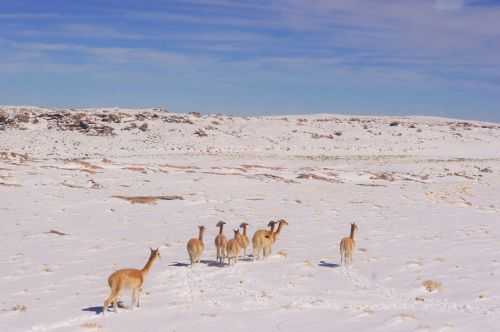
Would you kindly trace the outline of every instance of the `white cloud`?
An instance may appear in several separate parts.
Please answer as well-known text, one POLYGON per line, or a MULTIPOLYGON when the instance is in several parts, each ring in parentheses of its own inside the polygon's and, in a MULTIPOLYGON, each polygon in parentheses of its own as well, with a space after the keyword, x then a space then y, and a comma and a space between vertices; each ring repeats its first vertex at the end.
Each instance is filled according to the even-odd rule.
MULTIPOLYGON (((148 65, 170 67, 174 64, 187 70, 193 65, 214 64, 236 65, 243 59, 250 68, 253 62, 258 70, 266 71, 270 68, 311 68, 311 72, 319 68, 333 66, 339 71, 378 76, 382 71, 388 77, 449 77, 450 81, 473 77, 496 83, 500 80, 500 8, 488 6, 464 6, 464 0, 383 0, 377 1, 355 0, 272 0, 268 10, 267 5, 248 3, 241 13, 241 3, 224 0, 185 0, 190 3, 205 6, 210 15, 201 15, 194 11, 144 11, 123 13, 123 19, 129 23, 119 28, 106 23, 94 25, 82 19, 70 23, 60 22, 40 31, 40 41, 45 35, 52 37, 71 37, 74 45, 41 43, 22 48, 24 54, 42 54, 56 62, 58 52, 78 52, 85 57, 103 64, 143 63, 148 65), (133 30, 144 21, 153 23, 160 28, 154 31, 133 30), (178 31, 170 31, 165 28, 180 24, 178 31), (183 28, 197 26, 196 33, 183 28), (242 15, 230 15, 236 10, 242 15)), ((21 50, 22 38, 10 38, 17 41, 21 50)), ((16 30, 15 37, 22 37, 21 32, 16 30)))

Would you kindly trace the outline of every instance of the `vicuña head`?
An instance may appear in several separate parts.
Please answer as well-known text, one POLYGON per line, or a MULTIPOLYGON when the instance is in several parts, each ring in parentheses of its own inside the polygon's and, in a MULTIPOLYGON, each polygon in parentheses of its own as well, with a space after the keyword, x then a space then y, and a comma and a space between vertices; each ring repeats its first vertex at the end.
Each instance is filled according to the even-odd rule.
POLYGON ((150 248, 150 252, 148 260, 142 269, 123 269, 113 272, 108 278, 108 284, 111 289, 111 293, 105 301, 103 308, 103 315, 111 303, 116 313, 118 306, 117 304, 118 299, 123 289, 132 289, 132 295, 131 308, 138 307, 140 306, 140 296, 145 278, 154 263, 157 259, 161 258, 160 253, 158 248, 154 249, 150 248))
POLYGON ((277 221, 278 225, 278 226, 277 230, 273 233, 270 234, 270 238, 272 239, 273 243, 276 242, 277 239, 281 232, 283 225, 288 225, 288 223, 285 219, 281 219, 277 221))
POLYGON ((350 237, 353 238, 354 238, 355 233, 358 229, 358 225, 357 227, 356 223, 351 223, 351 230, 350 237))

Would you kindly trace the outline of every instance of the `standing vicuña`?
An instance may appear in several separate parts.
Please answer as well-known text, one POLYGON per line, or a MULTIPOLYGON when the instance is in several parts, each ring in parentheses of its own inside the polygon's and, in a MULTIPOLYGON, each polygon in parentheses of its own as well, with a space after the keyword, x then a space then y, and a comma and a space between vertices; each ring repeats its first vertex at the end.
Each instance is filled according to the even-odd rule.
POLYGON ((244 222, 242 223, 241 223, 239 227, 243 229, 243 233, 238 235, 238 241, 240 245, 240 246, 243 250, 244 254, 245 257, 247 253, 247 248, 249 243, 249 239, 247 235, 247 233, 248 223, 244 222))
POLYGON ((188 241, 187 245, 187 249, 190 259, 191 266, 196 263, 200 263, 199 262, 204 249, 203 236, 203 235, 205 228, 204 226, 198 226, 199 230, 199 233, 198 238, 193 238, 188 241))
POLYGON ((356 244, 354 237, 355 237, 355 233, 358 229, 357 225, 354 223, 351 224, 350 236, 348 237, 343 238, 340 243, 340 248, 341 264, 345 263, 347 265, 352 263, 352 255, 355 248, 356 244))
POLYGON ((235 228, 237 229, 234 229, 234 238, 229 240, 227 243, 226 249, 226 253, 229 266, 230 264, 231 266, 231 261, 237 262, 240 251, 240 246, 238 241, 239 233, 239 228, 235 228))
POLYGON ((281 219, 276 223, 278 223, 278 227, 276 231, 275 232, 271 232, 271 234, 266 235, 265 238, 263 250, 264 257, 266 257, 270 255, 272 251, 272 246, 277 240, 279 235, 280 235, 283 225, 288 225, 288 223, 285 219, 281 219))
POLYGON ((269 230, 257 230, 254 234, 252 238, 253 251, 253 255, 254 259, 259 259, 261 256, 261 251, 265 257, 265 248, 272 244, 272 239, 271 239, 276 223, 275 221, 271 220, 268 224, 269 230))
POLYGON ((132 289, 132 299, 131 308, 133 309, 135 305, 138 307, 140 306, 140 295, 145 278, 155 260, 160 257, 159 249, 150 249, 150 255, 148 260, 144 267, 141 270, 137 269, 121 269, 111 274, 108 279, 108 284, 111 289, 111 293, 104 303, 103 310, 103 314, 107 310, 109 305, 112 304, 116 313, 118 307, 117 303, 121 292, 124 289, 132 289))
POLYGON ((226 222, 220 221, 215 225, 220 228, 219 229, 219 233, 216 237, 214 241, 216 248, 217 253, 216 255, 216 259, 219 264, 224 264, 224 259, 226 255, 226 249, 227 239, 223 233, 223 227, 225 223, 226 222))
POLYGON ((278 223, 278 227, 276 231, 277 232, 272 233, 272 243, 274 244, 278 238, 279 234, 280 235, 283 225, 288 225, 288 222, 284 219, 280 219, 281 220, 277 221, 278 223))

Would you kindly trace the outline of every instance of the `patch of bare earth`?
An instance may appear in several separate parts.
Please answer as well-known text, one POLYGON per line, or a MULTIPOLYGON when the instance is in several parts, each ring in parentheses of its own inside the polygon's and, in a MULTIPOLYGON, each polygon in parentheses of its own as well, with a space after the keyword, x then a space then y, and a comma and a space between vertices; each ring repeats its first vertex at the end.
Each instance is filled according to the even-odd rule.
POLYGON ((286 170, 282 167, 262 166, 264 165, 252 164, 244 164, 240 166, 244 168, 245 169, 266 169, 276 171, 286 170))
POLYGON ((370 179, 373 180, 383 180, 391 182, 395 181, 395 179, 394 174, 389 173, 385 172, 380 172, 382 173, 370 173, 371 175, 370 179))
POLYGON ((10 183, 0 182, 0 186, 11 187, 21 187, 21 185, 13 183, 10 183))
POLYGON ((152 196, 130 196, 114 195, 111 197, 120 199, 125 200, 132 204, 147 204, 152 205, 156 204, 158 200, 181 200, 185 199, 181 196, 175 195, 152 196))
POLYGON ((69 161, 65 161, 65 163, 73 163, 81 166, 79 170, 85 172, 92 174, 95 174, 97 170, 104 169, 100 166, 98 166, 82 160, 67 160, 69 161))
POLYGON ((329 182, 332 183, 339 183, 340 181, 335 179, 322 176, 312 173, 302 173, 297 176, 297 179, 306 179, 310 180, 311 179, 329 182))
POLYGON ((0 160, 2 160, 10 164, 18 165, 31 160, 28 154, 27 153, 23 154, 18 153, 14 152, 5 151, 1 151, 0 154, 0 160))
POLYGON ((68 234, 61 231, 55 230, 56 229, 52 229, 49 231, 45 233, 50 234, 52 234, 61 236, 65 236, 68 235, 68 234))
POLYGON ((260 174, 255 174, 255 176, 253 177, 259 178, 272 179, 270 180, 278 181, 286 183, 297 183, 296 181, 284 178, 280 176, 275 175, 266 173, 258 173, 260 174))
POLYGON ((80 325, 80 327, 84 329, 97 330, 101 330, 102 326, 95 322, 87 322, 80 325))
POLYGON ((164 165, 158 165, 160 166, 159 171, 165 173, 170 173, 168 172, 172 170, 175 171, 184 171, 184 173, 195 173, 195 170, 199 170, 200 168, 196 166, 184 165, 183 165, 182 165, 162 164, 164 165))
POLYGON ((127 166, 129 167, 125 167, 124 169, 136 172, 147 173, 145 168, 140 166, 127 166))

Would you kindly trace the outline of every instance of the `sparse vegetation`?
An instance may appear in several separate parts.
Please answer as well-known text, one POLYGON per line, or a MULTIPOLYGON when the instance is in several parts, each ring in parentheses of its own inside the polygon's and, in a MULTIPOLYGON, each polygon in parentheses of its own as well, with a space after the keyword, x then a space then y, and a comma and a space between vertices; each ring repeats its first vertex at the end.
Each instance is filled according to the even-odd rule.
POLYGON ((132 204, 148 204, 152 205, 156 204, 158 200, 181 200, 185 199, 181 196, 175 195, 166 196, 168 195, 158 196, 131 196, 113 195, 112 197, 128 201, 132 204))
POLYGON ((442 289, 442 285, 441 282, 436 281, 432 280, 427 280, 423 282, 422 285, 428 292, 433 292, 438 291, 442 289))

